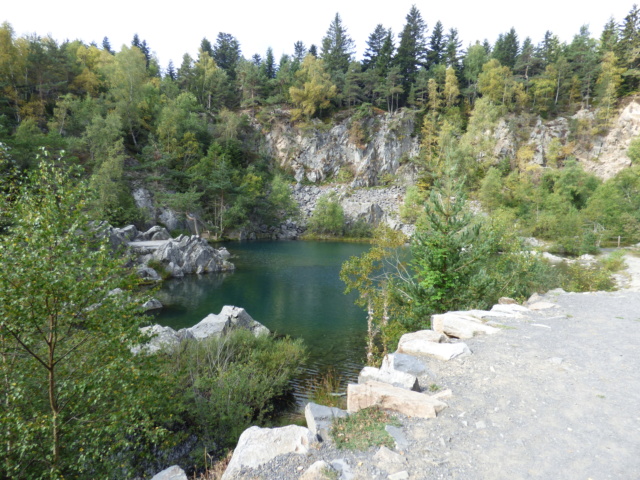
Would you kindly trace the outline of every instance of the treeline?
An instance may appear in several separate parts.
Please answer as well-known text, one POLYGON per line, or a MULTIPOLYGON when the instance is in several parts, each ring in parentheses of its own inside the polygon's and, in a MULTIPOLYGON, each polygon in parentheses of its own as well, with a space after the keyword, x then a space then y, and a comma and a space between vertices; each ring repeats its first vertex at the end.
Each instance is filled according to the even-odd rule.
POLYGON ((85 168, 97 193, 96 215, 118 224, 144 220, 129 194, 131 183, 142 179, 156 191, 156 200, 177 211, 196 213, 217 233, 254 222, 273 223, 292 213, 293 205, 286 194, 286 180, 262 150, 259 134, 251 123, 249 113, 266 127, 286 108, 295 122, 328 116, 337 110, 357 107, 368 114, 377 108, 391 112, 407 106, 419 113, 426 176, 436 174, 443 137, 458 139, 467 132, 475 117, 513 112, 551 115, 572 113, 582 108, 598 107, 597 129, 606 129, 619 97, 636 91, 639 85, 640 10, 635 4, 620 24, 611 19, 596 40, 584 26, 568 44, 549 31, 537 45, 530 37, 521 41, 514 29, 500 35, 493 44, 485 40, 463 48, 456 29, 437 22, 430 30, 417 7, 412 7, 398 36, 380 23, 369 36, 363 60, 354 60, 355 45, 338 13, 317 46, 294 42, 293 52, 276 60, 270 47, 263 56, 244 57, 239 40, 229 33, 219 33, 213 43, 204 37, 196 59, 186 54, 178 67, 172 63, 163 72, 146 42, 135 35, 130 45, 115 53, 106 37, 101 46, 84 44, 81 40, 59 42, 35 35, 18 38, 7 22, 0 29, 0 140, 5 146, 3 152, 22 168, 30 168, 40 147, 65 153, 85 168))

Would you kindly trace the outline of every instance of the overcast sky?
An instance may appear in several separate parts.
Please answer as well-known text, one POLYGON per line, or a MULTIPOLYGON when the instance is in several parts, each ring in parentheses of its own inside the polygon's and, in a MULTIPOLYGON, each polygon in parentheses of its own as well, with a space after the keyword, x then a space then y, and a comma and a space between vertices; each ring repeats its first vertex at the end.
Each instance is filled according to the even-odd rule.
POLYGON ((186 0, 167 2, 140 0, 88 2, 84 0, 3 0, 0 10, 0 21, 9 21, 18 36, 33 33, 43 36, 50 35, 58 41, 79 39, 87 43, 94 42, 101 46, 103 37, 108 36, 113 50, 119 50, 123 43, 129 45, 134 34, 145 40, 164 68, 171 58, 177 68, 185 52, 196 58, 201 39, 206 36, 213 44, 219 32, 230 33, 239 40, 244 57, 249 58, 256 52, 263 56, 269 46, 273 48, 276 60, 284 53, 293 54, 293 44, 300 39, 307 47, 313 44, 319 45, 337 11, 356 44, 358 60, 362 57, 368 36, 379 23, 399 34, 412 4, 416 5, 427 25, 429 35, 435 23, 440 19, 446 31, 456 27, 465 48, 471 43, 488 39, 492 44, 499 35, 514 27, 521 42, 529 35, 536 45, 548 29, 568 43, 583 24, 589 25, 592 36, 598 38, 604 25, 612 16, 619 24, 631 9, 634 1, 610 0, 538 0, 524 3, 504 0, 446 1, 429 2, 410 0, 379 1, 325 0, 310 2, 298 0, 248 0, 200 1, 186 0))

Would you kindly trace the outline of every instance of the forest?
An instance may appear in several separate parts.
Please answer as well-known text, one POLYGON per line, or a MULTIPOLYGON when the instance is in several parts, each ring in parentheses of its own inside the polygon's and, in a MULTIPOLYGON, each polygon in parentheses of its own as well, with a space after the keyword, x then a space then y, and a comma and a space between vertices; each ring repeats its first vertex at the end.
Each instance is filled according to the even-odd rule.
MULTIPOLYGON (((18 38, 7 21, 0 28, 0 262, 0 393, 0 478, 120 478, 146 474, 168 463, 167 454, 188 445, 190 472, 201 472, 209 461, 223 457, 247 425, 266 421, 305 354, 300 342, 286 338, 255 338, 241 333, 226 340, 206 343, 184 342, 180 348, 154 356, 134 356, 130 348, 143 342, 136 329, 143 321, 136 306, 151 293, 122 266, 127 262, 109 250, 99 234, 101 224, 147 226, 150 222, 131 194, 140 185, 153 192, 155 202, 183 215, 194 215, 218 238, 254 225, 275 225, 298 214, 291 194, 292 172, 278 165, 266 150, 263 136, 276 122, 286 122, 303 132, 326 129, 348 117, 351 135, 359 144, 368 141, 367 120, 404 111, 413 115, 420 153, 406 160, 417 171, 417 182, 407 188, 401 215, 404 222, 418 225, 412 244, 414 270, 380 275, 378 269, 407 240, 388 230, 376 231, 372 250, 344 265, 341 277, 373 316, 368 359, 373 364, 403 332, 423 328, 432 312, 486 304, 506 292, 523 299, 533 286, 561 284, 577 290, 611 283, 578 270, 566 276, 522 253, 521 235, 549 241, 549 250, 574 256, 595 252, 614 237, 627 244, 640 241, 640 140, 634 140, 628 150, 632 165, 606 181, 584 170, 574 155, 576 149, 608 131, 619 110, 640 89, 640 9, 635 4, 622 20, 611 19, 597 36, 584 27, 566 44, 550 31, 542 39, 520 38, 513 28, 494 40, 462 45, 456 29, 428 23, 414 5, 400 33, 379 24, 369 36, 363 58, 356 60, 354 43, 338 12, 316 46, 292 40, 292 52, 277 60, 268 46, 263 55, 243 56, 240 39, 221 31, 213 41, 203 37, 197 59, 185 54, 180 64, 161 69, 147 42, 135 34, 130 44, 114 52, 106 36, 101 45, 31 35, 18 38), (532 162, 534 151, 524 142, 512 157, 497 159, 491 133, 501 119, 516 125, 569 117, 570 142, 553 144, 542 165, 532 162), (477 200, 485 216, 471 216, 466 199, 477 200)), ((326 218, 312 218, 308 225, 320 233, 344 234, 332 198, 323 199, 326 218)))

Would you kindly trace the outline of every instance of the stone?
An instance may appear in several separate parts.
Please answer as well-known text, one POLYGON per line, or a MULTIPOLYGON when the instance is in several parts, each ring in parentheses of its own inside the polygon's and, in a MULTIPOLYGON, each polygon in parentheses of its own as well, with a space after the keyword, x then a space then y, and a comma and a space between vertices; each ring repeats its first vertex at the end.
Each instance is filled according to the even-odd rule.
POLYGON ((402 353, 410 355, 421 355, 430 357, 445 361, 447 361, 462 355, 468 355, 472 353, 466 344, 462 342, 454 343, 436 343, 428 341, 424 341, 419 332, 414 332, 402 336, 399 342, 397 353, 402 353))
POLYGON ((188 331, 197 339, 204 339, 212 336, 216 337, 220 337, 228 331, 230 324, 228 317, 221 315, 209 314, 209 315, 192 327, 188 328, 188 331))
POLYGON ((508 304, 517 304, 517 301, 509 297, 501 297, 498 301, 498 303, 503 305, 508 304))
POLYGON ((364 384, 349 384, 347 390, 347 411, 353 413, 368 407, 377 406, 383 409, 397 412, 411 417, 428 418, 435 418, 438 413, 448 406, 443 402, 433 399, 428 395, 392 386, 381 382, 370 381, 364 384))
POLYGON ((170 327, 161 326, 156 324, 156 325, 141 328, 140 332, 150 337, 149 342, 142 346, 136 346, 132 348, 132 352, 135 354, 145 351, 147 353, 155 353, 163 348, 172 347, 180 343, 182 337, 175 330, 170 327))
POLYGON ((331 440, 329 433, 330 429, 335 418, 343 418, 348 416, 348 412, 344 410, 334 407, 330 407, 310 402, 306 404, 304 412, 307 425, 310 431, 318 436, 321 441, 325 442, 331 440))
POLYGON ((340 480, 353 480, 356 478, 349 465, 346 459, 336 459, 331 461, 331 465, 338 473, 340 480))
POLYGON ((194 235, 190 236, 180 235, 179 237, 170 240, 156 249, 152 254, 152 258, 162 263, 173 276, 179 277, 185 274, 198 274, 233 270, 233 264, 223 259, 219 251, 209 245, 206 240, 194 235))
POLYGON ((164 308, 163 307, 162 303, 158 300, 154 298, 152 298, 143 304, 142 307, 145 312, 147 311, 164 308))
POLYGON ((407 461, 405 457, 397 453, 392 451, 386 447, 382 446, 378 450, 374 455, 373 458, 375 465, 381 470, 385 471, 390 474, 393 474, 403 470, 406 466, 407 461))
POLYGON ((420 391, 420 386, 417 377, 408 373, 394 370, 384 370, 372 367, 364 367, 361 371, 358 378, 358 383, 362 384, 372 380, 389 384, 398 387, 416 391, 420 391))
POLYGON ((542 257, 548 261, 553 264, 559 264, 563 263, 564 259, 561 257, 551 254, 548 252, 542 252, 542 257))
POLYGON ((479 334, 494 334, 499 332, 500 330, 485 324, 478 318, 472 315, 466 314, 463 312, 448 312, 443 314, 436 314, 431 317, 431 323, 432 327, 435 331, 443 333, 450 337, 465 339, 471 338, 479 334))
POLYGON ((391 425, 386 425, 385 429, 394 440, 397 449, 402 451, 407 449, 411 444, 407 438, 402 428, 391 425))
POLYGON ((552 308, 557 307, 557 305, 550 302, 539 301, 529 305, 528 306, 529 309, 535 311, 539 310, 543 310, 552 308))
POLYGON ((188 480, 186 473, 179 466, 175 465, 164 470, 153 476, 151 480, 188 480))
POLYGON ((526 307, 518 305, 498 305, 493 306, 490 311, 492 313, 499 313, 508 315, 514 317, 518 318, 522 316, 521 314, 531 311, 526 307))
POLYGON ((144 280, 149 281, 156 282, 162 280, 161 276, 153 268, 146 266, 140 266, 136 271, 137 275, 144 280))
POLYGON ((250 427, 241 434, 228 466, 221 480, 234 479, 242 468, 256 468, 268 462, 279 455, 290 453, 305 454, 317 443, 316 436, 307 428, 294 425, 277 428, 262 428, 255 426, 250 427))
POLYGON ((444 400, 452 398, 452 392, 449 388, 445 390, 439 391, 438 392, 431 395, 431 398, 439 400, 444 400))
POLYGON ((395 370, 413 375, 419 378, 424 377, 435 379, 436 377, 429 367, 425 358, 399 353, 395 353, 391 354, 387 354, 384 358, 381 366, 381 370, 386 371, 390 371, 395 370))
POLYGON ((248 314, 244 308, 234 306, 224 305, 219 315, 220 316, 228 317, 229 326, 233 328, 243 328, 251 331, 256 336, 263 334, 269 334, 270 332, 265 326, 255 320, 248 314))
POLYGON ((334 468, 328 463, 322 460, 319 460, 314 463, 300 476, 299 480, 330 480, 334 478, 336 472, 334 468))

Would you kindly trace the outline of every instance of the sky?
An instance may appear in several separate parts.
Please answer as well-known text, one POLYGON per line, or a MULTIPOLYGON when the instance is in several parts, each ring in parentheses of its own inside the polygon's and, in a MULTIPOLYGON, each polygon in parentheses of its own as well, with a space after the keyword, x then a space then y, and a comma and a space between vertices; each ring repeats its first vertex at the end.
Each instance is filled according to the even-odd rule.
POLYGON ((524 3, 505 0, 420 2, 415 0, 403 0, 368 2, 360 0, 322 0, 318 2, 306 2, 298 0, 217 0, 201 1, 185 0, 166 2, 142 0, 91 2, 75 0, 4 0, 0 12, 0 22, 9 22, 18 37, 34 33, 42 37, 49 35, 59 42, 78 39, 86 43, 94 42, 100 46, 104 37, 108 37, 112 48, 117 51, 124 44, 129 45, 135 33, 146 42, 164 69, 171 59, 178 68, 186 52, 195 58, 202 39, 206 36, 213 45, 219 32, 230 33, 240 42, 243 56, 248 59, 257 52, 264 58, 267 47, 272 47, 276 60, 283 54, 292 54, 295 41, 302 41, 307 47, 314 43, 319 47, 334 16, 338 12, 347 31, 356 44, 356 59, 361 59, 370 33, 380 24, 397 34, 401 31, 407 14, 413 4, 419 9, 430 34, 435 23, 440 19, 445 29, 456 28, 465 48, 474 41, 487 39, 493 44, 499 35, 514 27, 521 43, 527 35, 538 45, 547 29, 569 43, 582 25, 588 25, 592 36, 598 38, 605 23, 612 17, 620 24, 633 6, 633 1, 611 0, 538 0, 524 3))

